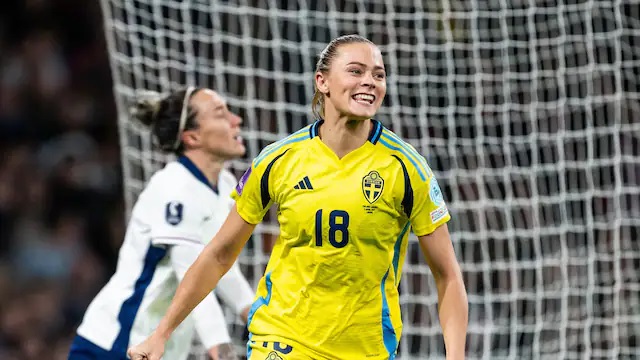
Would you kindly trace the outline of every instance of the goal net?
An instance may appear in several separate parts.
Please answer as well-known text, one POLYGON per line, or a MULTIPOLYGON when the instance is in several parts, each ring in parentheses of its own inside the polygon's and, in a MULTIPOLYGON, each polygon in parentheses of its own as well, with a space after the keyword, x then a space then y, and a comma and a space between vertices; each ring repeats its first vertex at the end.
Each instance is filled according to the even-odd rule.
MULTIPOLYGON (((230 106, 244 118, 248 157, 231 165, 238 176, 264 146, 311 122, 312 77, 317 55, 334 36, 358 32, 381 46, 388 73, 388 96, 377 118, 424 154, 439 179, 454 218, 449 225, 469 295, 470 317, 467 351, 468 359, 628 359, 640 357, 640 3, 635 0, 366 0, 323 1, 297 0, 102 0, 120 127, 126 200, 130 206, 150 175, 164 159, 151 148, 150 135, 131 122, 126 111, 138 90, 168 91, 189 84, 214 87, 225 95, 230 106)), ((437 291, 416 241, 412 239, 400 288, 404 323, 399 359, 443 359, 444 343, 437 315, 437 291)), ((271 220, 259 226, 241 257, 243 269, 254 285, 262 274, 278 226, 271 220)), ((243 327, 230 317, 235 336, 240 344, 243 327)))

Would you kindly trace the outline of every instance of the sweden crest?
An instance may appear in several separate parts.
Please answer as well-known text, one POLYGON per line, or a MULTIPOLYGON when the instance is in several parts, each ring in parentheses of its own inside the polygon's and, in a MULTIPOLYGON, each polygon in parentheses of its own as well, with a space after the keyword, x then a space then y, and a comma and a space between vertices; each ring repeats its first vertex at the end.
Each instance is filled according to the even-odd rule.
POLYGON ((370 203, 374 203, 381 195, 383 190, 384 184, 384 180, 377 171, 371 171, 362 179, 362 188, 365 199, 370 203))

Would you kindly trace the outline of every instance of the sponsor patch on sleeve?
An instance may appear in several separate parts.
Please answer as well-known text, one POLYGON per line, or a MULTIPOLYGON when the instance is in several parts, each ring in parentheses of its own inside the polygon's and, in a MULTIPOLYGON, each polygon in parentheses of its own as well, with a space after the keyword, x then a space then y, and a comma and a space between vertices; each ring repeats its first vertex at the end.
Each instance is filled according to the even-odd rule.
POLYGON ((432 223, 436 223, 446 216, 448 213, 448 209, 446 205, 442 205, 430 213, 432 223))

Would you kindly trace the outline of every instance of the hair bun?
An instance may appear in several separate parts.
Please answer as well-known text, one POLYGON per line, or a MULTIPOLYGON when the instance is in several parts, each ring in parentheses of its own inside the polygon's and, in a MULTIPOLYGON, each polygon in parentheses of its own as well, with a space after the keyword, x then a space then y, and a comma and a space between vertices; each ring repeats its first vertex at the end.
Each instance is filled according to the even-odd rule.
POLYGON ((130 108, 131 116, 147 126, 151 126, 156 121, 162 100, 161 94, 153 91, 141 91, 137 93, 135 105, 130 108))

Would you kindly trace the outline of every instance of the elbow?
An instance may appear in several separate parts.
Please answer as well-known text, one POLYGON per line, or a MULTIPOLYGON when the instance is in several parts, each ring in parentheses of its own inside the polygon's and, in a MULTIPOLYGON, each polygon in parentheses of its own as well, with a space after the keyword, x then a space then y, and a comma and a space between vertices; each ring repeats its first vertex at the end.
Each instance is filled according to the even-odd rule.
POLYGON ((212 259, 216 267, 221 270, 222 273, 226 273, 232 266, 235 262, 237 255, 233 248, 234 246, 221 244, 221 246, 209 246, 209 258, 212 259))
POLYGON ((451 284, 462 288, 466 294, 466 291, 461 271, 457 264, 448 269, 443 269, 433 272, 434 279, 438 288, 448 288, 451 284))
POLYGON ((216 266, 221 269, 223 273, 226 273, 232 266, 235 261, 235 257, 224 251, 220 251, 215 254, 214 253, 214 258, 216 266))
POLYGON ((432 265, 430 266, 432 274, 434 278, 437 283, 444 281, 448 281, 456 278, 458 273, 460 273, 460 270, 458 264, 454 262, 446 262, 448 263, 443 263, 432 265))

